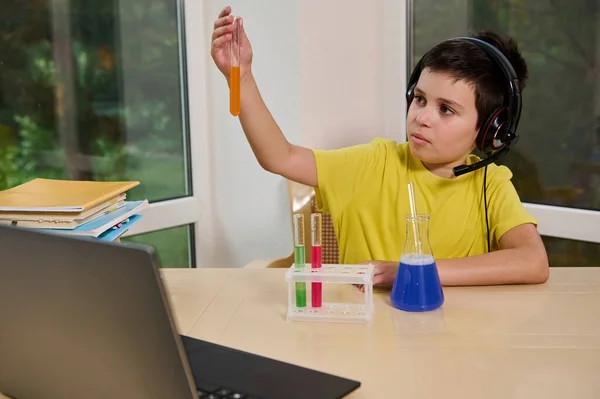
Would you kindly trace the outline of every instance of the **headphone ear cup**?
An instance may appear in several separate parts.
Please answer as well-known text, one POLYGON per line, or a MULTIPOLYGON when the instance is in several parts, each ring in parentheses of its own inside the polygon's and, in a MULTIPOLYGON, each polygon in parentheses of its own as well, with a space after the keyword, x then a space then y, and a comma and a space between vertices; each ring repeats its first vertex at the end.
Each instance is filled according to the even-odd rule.
POLYGON ((509 110, 505 107, 501 107, 492 112, 486 121, 482 124, 476 140, 476 147, 485 154, 488 154, 498 149, 506 144, 509 110))

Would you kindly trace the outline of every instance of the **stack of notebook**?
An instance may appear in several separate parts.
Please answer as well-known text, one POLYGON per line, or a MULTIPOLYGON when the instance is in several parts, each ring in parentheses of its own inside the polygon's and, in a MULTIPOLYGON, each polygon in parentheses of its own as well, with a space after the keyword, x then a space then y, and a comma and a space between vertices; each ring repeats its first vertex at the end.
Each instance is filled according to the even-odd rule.
POLYGON ((148 201, 126 201, 126 192, 140 183, 135 181, 115 182, 77 181, 44 179, 38 178, 0 193, 0 224, 10 224, 25 228, 32 228, 62 234, 91 237, 103 240, 112 241, 118 238, 142 217, 140 213, 148 207, 148 201))

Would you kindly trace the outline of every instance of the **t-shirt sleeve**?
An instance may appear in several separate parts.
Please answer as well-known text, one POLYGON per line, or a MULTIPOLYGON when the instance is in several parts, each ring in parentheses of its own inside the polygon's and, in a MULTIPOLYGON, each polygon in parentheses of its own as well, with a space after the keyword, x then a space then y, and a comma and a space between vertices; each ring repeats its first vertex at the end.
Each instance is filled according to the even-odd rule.
POLYGON ((380 139, 375 139, 369 143, 333 150, 313 150, 316 162, 318 181, 315 191, 317 210, 333 215, 339 215, 350 201, 360 190, 366 180, 372 177, 379 161, 386 150, 386 144, 380 139))
POLYGON ((500 238, 508 231, 513 228, 520 225, 529 223, 534 224, 537 228, 537 220, 526 211, 514 186, 511 181, 512 173, 506 166, 499 166, 494 175, 487 183, 488 195, 488 205, 490 228, 490 232, 491 236, 495 242, 499 242, 500 238))

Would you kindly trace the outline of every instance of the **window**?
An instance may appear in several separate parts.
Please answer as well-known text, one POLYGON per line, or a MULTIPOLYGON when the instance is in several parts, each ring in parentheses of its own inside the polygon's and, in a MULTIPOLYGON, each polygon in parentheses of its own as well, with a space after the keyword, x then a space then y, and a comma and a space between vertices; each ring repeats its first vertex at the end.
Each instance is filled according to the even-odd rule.
MULTIPOLYGON (((182 0, 41 0, 3 1, 0 29, 0 191, 37 177, 82 180, 138 180, 142 184, 128 192, 128 200, 148 199, 153 206, 160 205, 161 213, 149 212, 139 233, 197 222, 196 201, 192 200, 190 141, 187 110, 187 83, 182 0)), ((156 234, 173 245, 158 247, 164 251, 189 245, 189 236, 180 232, 188 228, 177 228, 156 234), (183 241, 174 243, 176 237, 183 241)), ((150 233, 149 241, 158 243, 150 233)))
POLYGON ((123 237, 121 242, 129 242, 140 243, 152 246, 156 249, 160 262, 162 268, 187 268, 195 264, 194 260, 195 256, 193 241, 193 225, 188 225, 162 230, 155 231, 148 233, 131 236, 123 237))
POLYGON ((538 218, 541 233, 552 231, 556 238, 544 237, 552 267, 579 264, 600 265, 600 206, 600 19, 600 3, 586 0, 527 0, 517 1, 455 0, 442 2, 433 0, 411 0, 409 4, 409 60, 412 67, 429 48, 444 39, 487 29, 510 35, 516 39, 529 68, 529 81, 524 93, 524 106, 519 128, 520 142, 501 162, 514 172, 513 182, 529 210, 538 218), (566 208, 575 209, 565 219, 566 208), (561 222, 560 229, 548 227, 561 222), (555 234, 555 230, 561 230, 560 237, 555 234), (583 226, 586 233, 580 234, 583 226))
POLYGON ((542 237, 547 250, 550 263, 553 266, 583 267, 588 266, 597 267, 600 263, 600 245, 596 243, 592 243, 551 237, 542 237))
POLYGON ((143 1, 66 1, 49 0, 16 2, 5 11, 0 44, 2 63, 0 86, 0 123, 2 127, 3 155, 1 159, 4 175, 0 182, 2 189, 24 182, 34 177, 49 177, 84 180, 132 179, 141 181, 141 186, 131 193, 132 197, 156 200, 182 196, 188 193, 185 170, 187 161, 184 128, 176 2, 172 0, 152 2, 152 6, 145 6, 143 1))

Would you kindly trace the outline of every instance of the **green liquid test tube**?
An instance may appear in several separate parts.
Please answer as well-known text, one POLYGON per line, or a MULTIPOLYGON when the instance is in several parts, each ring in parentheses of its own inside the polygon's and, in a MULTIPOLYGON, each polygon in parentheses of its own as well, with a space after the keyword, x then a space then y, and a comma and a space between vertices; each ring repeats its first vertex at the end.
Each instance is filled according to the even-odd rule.
MULTIPOLYGON (((294 223, 294 262, 296 268, 305 268, 305 252, 304 229, 304 215, 300 214, 295 214, 293 219, 294 223)), ((296 304, 297 307, 306 307, 306 282, 295 282, 296 304)))

